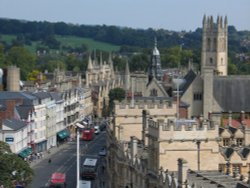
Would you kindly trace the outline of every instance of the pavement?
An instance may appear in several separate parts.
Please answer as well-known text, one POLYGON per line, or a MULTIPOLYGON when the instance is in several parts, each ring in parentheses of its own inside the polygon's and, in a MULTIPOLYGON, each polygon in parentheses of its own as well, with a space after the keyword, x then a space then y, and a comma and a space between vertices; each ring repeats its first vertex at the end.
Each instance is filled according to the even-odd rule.
POLYGON ((57 147, 53 147, 48 150, 49 151, 44 151, 42 155, 42 157, 38 158, 35 159, 29 162, 31 168, 35 167, 37 165, 42 161, 46 160, 47 162, 51 157, 52 155, 58 152, 63 149, 67 148, 69 146, 69 142, 66 142, 57 147))

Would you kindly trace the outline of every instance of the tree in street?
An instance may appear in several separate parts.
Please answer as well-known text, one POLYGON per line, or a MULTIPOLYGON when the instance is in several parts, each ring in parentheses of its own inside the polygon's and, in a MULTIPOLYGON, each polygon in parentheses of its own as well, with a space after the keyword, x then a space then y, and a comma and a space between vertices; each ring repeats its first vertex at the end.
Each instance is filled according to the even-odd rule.
POLYGON ((122 101, 124 98, 125 100, 125 97, 126 93, 124 89, 120 88, 113 88, 115 89, 111 89, 109 93, 109 115, 113 110, 114 106, 114 102, 115 100, 122 101))
POLYGON ((22 184, 27 185, 32 181, 33 174, 34 174, 28 163, 16 155, 17 154, 12 153, 8 144, 4 142, 0 141, 0 175, 1 173, 0 180, 0 185, 2 185, 5 187, 13 187, 13 184, 17 183, 17 182, 22 184))

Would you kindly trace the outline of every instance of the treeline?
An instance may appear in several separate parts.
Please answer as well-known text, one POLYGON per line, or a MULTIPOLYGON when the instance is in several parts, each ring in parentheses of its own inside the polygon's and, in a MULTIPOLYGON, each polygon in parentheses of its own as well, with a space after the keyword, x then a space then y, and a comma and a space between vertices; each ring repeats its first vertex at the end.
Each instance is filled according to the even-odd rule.
MULTIPOLYGON (((165 30, 163 29, 155 30, 151 28, 147 29, 136 29, 124 27, 101 25, 92 26, 90 25, 79 25, 67 24, 63 22, 52 23, 44 21, 43 22, 31 21, 23 21, 11 19, 0 19, 0 33, 5 34, 9 34, 18 35, 22 34, 28 42, 29 40, 34 41, 44 39, 50 40, 48 38, 54 35, 71 36, 85 37, 94 39, 98 41, 106 42, 117 45, 138 47, 145 48, 152 47, 153 41, 156 36, 158 40, 158 44, 159 48, 166 48, 171 47, 182 44, 185 44, 185 48, 194 49, 200 48, 201 44, 201 38, 202 32, 201 28, 197 28, 194 32, 178 32, 165 30)), ((234 26, 228 26, 229 36, 229 46, 234 45, 234 50, 240 51, 239 46, 239 42, 245 38, 250 36, 250 31, 237 31, 234 26)))
MULTIPOLYGON (((0 19, 0 42, 1 40, 1 34, 15 35, 16 37, 10 46, 2 41, 5 56, 7 56, 7 50, 15 46, 31 45, 31 42, 38 41, 42 44, 40 48, 36 49, 42 51, 45 46, 47 51, 49 49, 60 49, 64 48, 69 52, 85 52, 89 49, 84 45, 76 48, 68 47, 62 47, 56 37, 56 35, 65 36, 74 36, 94 39, 95 40, 121 46, 119 54, 125 54, 129 61, 130 65, 131 71, 140 70, 145 70, 150 59, 150 54, 154 44, 154 39, 156 36, 158 43, 158 47, 161 53, 162 64, 163 68, 168 67, 187 66, 188 59, 192 59, 198 66, 200 62, 202 32, 202 28, 198 28, 193 32, 185 32, 187 31, 178 32, 161 29, 155 30, 151 28, 147 29, 136 29, 124 27, 101 25, 92 26, 90 25, 81 25, 67 24, 63 22, 56 23, 31 21, 24 21, 9 19, 0 19)), ((228 26, 229 70, 230 74, 249 74, 250 72, 249 60, 250 42, 250 31, 237 31, 234 26, 228 26), (239 58, 238 54, 244 54, 239 58)), ((68 70, 84 71, 86 68, 87 58, 86 53, 81 59, 71 56, 59 56, 59 54, 48 57, 40 57, 36 60, 35 65, 40 68, 44 69, 49 67, 53 70, 54 66, 49 66, 51 64, 60 64, 68 70)), ((115 66, 117 66, 119 70, 123 70, 127 59, 123 58, 118 54, 114 59, 115 66)))

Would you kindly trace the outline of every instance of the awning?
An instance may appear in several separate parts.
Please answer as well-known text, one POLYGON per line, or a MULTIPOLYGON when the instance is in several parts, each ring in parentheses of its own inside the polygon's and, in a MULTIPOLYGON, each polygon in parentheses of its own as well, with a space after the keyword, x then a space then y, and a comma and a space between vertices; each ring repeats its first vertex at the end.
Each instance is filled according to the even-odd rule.
POLYGON ((69 130, 64 129, 66 130, 63 130, 57 133, 57 135, 60 139, 64 139, 70 136, 69 132, 67 131, 69 130))
POLYGON ((25 158, 31 154, 32 153, 32 149, 31 148, 27 148, 25 149, 18 154, 20 156, 23 158, 25 158))

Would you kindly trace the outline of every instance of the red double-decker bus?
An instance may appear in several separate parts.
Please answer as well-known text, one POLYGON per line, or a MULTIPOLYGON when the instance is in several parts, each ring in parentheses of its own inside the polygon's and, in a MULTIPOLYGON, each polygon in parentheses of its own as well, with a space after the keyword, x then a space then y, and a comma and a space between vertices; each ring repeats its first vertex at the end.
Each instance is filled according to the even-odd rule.
POLYGON ((89 141, 93 139, 95 134, 94 131, 95 133, 94 128, 84 128, 82 131, 82 140, 89 141))

